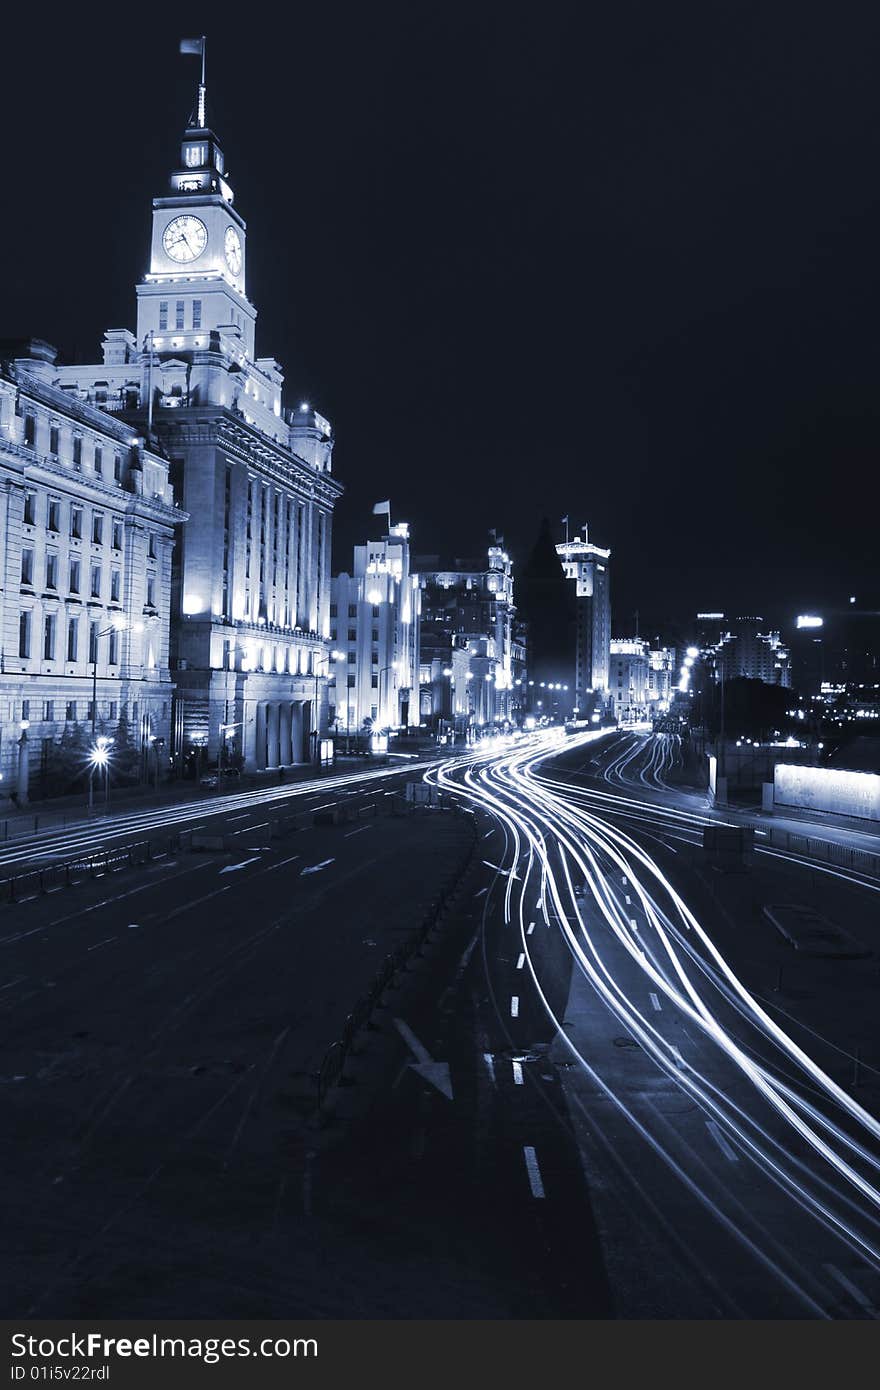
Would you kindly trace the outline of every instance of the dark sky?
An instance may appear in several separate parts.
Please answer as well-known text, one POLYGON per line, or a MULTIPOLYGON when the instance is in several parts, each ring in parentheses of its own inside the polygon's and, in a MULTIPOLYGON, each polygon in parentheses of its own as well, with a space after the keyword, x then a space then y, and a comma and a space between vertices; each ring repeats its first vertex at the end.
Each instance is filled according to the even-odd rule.
POLYGON ((377 4, 289 6, 271 28, 264 11, 84 7, 57 19, 39 6, 5 19, 1 333, 42 335, 81 360, 94 360, 104 326, 134 326, 134 284, 147 266, 151 196, 164 193, 194 93, 198 60, 177 56, 178 37, 201 33, 209 12, 208 98, 240 210, 248 223, 249 293, 259 310, 257 352, 282 360, 289 404, 306 397, 334 421, 335 470, 348 489, 337 513, 335 568, 347 567, 352 542, 365 536, 373 501, 391 497, 396 518, 411 521, 416 550, 474 553, 496 526, 519 562, 528 554, 542 515, 590 524, 591 538, 612 548, 615 629, 628 630, 637 606, 645 624, 714 607, 781 617, 876 589, 880 337, 880 11, 874 6, 780 4, 618 5, 377 4))

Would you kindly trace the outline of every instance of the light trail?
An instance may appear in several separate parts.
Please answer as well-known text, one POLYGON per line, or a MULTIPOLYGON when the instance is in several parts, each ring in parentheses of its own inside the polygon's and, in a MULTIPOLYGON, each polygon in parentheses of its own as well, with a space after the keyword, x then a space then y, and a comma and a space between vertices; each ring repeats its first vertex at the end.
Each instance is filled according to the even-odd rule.
MULTIPOLYGON (((535 987, 557 1030, 580 1064, 701 1202, 815 1316, 826 1316, 834 1301, 821 1260, 806 1268, 789 1244, 761 1228, 727 1189, 712 1196, 674 1156, 644 1115, 640 1119, 587 1060, 550 1008, 533 959, 530 939, 536 877, 543 918, 561 932, 581 975, 642 1050, 696 1104, 737 1158, 750 1161, 782 1198, 846 1249, 848 1259, 862 1260, 873 1279, 880 1271, 880 1122, 829 1076, 749 991, 655 859, 609 817, 622 814, 625 818, 697 833, 717 819, 577 787, 537 769, 559 749, 559 739, 547 735, 492 759, 474 757, 468 765, 446 763, 426 778, 484 808, 501 821, 515 853, 514 865, 528 854, 521 874, 508 873, 504 901, 505 921, 518 919, 522 947, 535 987), (683 1019, 696 1030, 696 1056, 683 1057, 672 1021, 683 1019), (729 1091, 734 1083, 743 1094, 735 1101, 729 1091)), ((675 753, 658 742, 647 769, 656 780, 675 753)), ((630 765, 635 753, 627 746, 604 770, 606 782, 630 765)), ((592 732, 567 739, 568 749, 604 737, 592 732)), ((840 874, 862 887, 872 887, 853 875, 840 874)))

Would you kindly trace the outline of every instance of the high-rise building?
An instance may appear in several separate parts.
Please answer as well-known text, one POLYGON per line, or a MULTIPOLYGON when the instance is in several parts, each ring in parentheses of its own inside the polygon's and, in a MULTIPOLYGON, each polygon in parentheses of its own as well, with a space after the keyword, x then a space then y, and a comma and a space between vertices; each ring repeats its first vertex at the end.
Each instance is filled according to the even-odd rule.
POLYGON ((183 513, 175 506, 166 458, 146 446, 131 426, 83 403, 60 385, 55 349, 40 340, 0 345, 0 643, 0 790, 26 801, 32 781, 42 774, 43 792, 66 791, 58 764, 61 745, 77 750, 67 771, 74 781, 87 764, 87 751, 93 736, 115 737, 123 724, 149 778, 168 748, 172 694, 169 658, 172 552, 183 513))
POLYGON ((420 594, 418 576, 411 573, 409 530, 405 522, 388 527, 387 536, 354 547, 352 573, 341 573, 332 579, 330 613, 331 671, 329 693, 331 719, 337 734, 362 734, 366 726, 381 732, 416 726, 420 723, 418 694, 420 594))
POLYGON ((247 296, 247 227, 237 207, 217 135, 206 124, 202 89, 197 112, 185 131, 168 192, 153 199, 149 269, 137 287, 137 329, 109 329, 103 342, 103 364, 63 369, 62 384, 78 399, 99 405, 160 446, 170 460, 174 490, 190 515, 174 565, 171 657, 177 690, 172 735, 174 750, 183 755, 200 746, 216 756, 222 744, 225 755, 255 769, 308 761, 317 756, 319 732, 326 722, 332 513, 342 489, 331 473, 333 438, 330 423, 307 404, 284 408, 282 370, 275 358, 255 356, 256 309, 247 296))
POLYGON ((610 577, 610 551, 589 542, 585 526, 584 539, 563 542, 555 546, 567 579, 573 584, 576 597, 575 706, 582 713, 607 695, 610 685, 609 661, 611 634, 610 577))
POLYGON ((415 561, 421 590, 421 712, 424 722, 454 721, 460 732, 467 728, 517 721, 522 708, 525 671, 525 656, 521 627, 517 625, 512 562, 502 543, 489 545, 485 563, 477 559, 458 559, 443 567, 438 556, 418 556, 415 561))

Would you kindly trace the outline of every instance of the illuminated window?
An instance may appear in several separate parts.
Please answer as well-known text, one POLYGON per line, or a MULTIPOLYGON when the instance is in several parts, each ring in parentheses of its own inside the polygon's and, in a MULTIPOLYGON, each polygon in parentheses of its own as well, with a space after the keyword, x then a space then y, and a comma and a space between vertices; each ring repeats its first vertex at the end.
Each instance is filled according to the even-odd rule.
POLYGON ((192 308, 192 326, 194 330, 201 329, 202 300, 194 298, 192 308))
POLYGON ((113 519, 112 524, 112 548, 118 551, 122 549, 123 541, 123 525, 121 521, 117 519, 113 519))
POLYGON ((183 300, 176 301, 175 316, 175 326, 176 330, 183 330, 184 326, 184 309, 185 305, 183 300))
POLYGON ((167 331, 168 325, 168 301, 160 301, 159 308, 159 327, 160 331, 167 331))

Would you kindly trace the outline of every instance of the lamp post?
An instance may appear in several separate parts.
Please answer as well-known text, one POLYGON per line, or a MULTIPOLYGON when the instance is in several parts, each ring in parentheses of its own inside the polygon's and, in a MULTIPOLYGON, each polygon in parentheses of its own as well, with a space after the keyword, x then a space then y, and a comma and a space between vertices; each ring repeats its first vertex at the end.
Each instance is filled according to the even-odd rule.
POLYGON ((312 761, 317 762, 319 758, 319 750, 320 728, 318 684, 321 675, 328 676, 330 659, 337 660, 344 660, 344 654, 336 650, 329 652, 325 650, 323 654, 324 660, 323 669, 320 669, 316 660, 314 675, 315 688, 314 699, 314 726, 310 731, 310 738, 313 744, 312 753, 312 761))
POLYGON ((218 751, 218 764, 217 785, 218 795, 221 790, 223 763, 223 754, 229 734, 235 729, 241 726, 240 721, 235 723, 220 723, 219 730, 220 737, 218 751))
POLYGON ((105 781, 105 812, 109 803, 109 768, 111 739, 102 736, 97 739, 90 752, 89 759, 90 766, 88 807, 91 812, 94 802, 94 778, 96 770, 103 770, 105 781))
POLYGON ((125 630, 129 629, 135 632, 141 632, 145 629, 142 622, 133 623, 120 614, 107 627, 96 634, 94 657, 92 663, 93 667, 92 680, 92 702, 91 735, 94 742, 96 734, 97 681, 98 644, 102 638, 114 632, 119 633, 125 630))
MULTIPOLYGON (((379 685, 378 689, 380 718, 382 713, 383 706, 382 695, 382 675, 390 671, 397 671, 400 664, 396 659, 389 664, 381 668, 379 672, 379 685)), ((390 728, 390 724, 386 724, 386 727, 390 728)))

